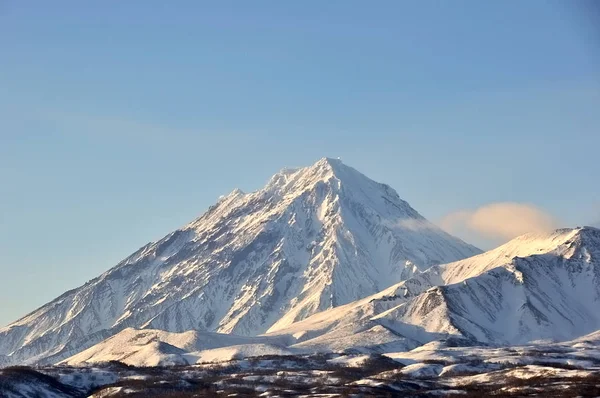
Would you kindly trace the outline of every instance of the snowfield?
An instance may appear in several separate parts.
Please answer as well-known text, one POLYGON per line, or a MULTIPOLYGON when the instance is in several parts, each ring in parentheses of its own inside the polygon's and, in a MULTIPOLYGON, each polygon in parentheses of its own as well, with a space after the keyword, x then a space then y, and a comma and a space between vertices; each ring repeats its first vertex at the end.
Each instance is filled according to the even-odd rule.
POLYGON ((156 366, 189 365, 199 361, 223 361, 232 359, 236 357, 242 357, 271 354, 278 354, 283 355, 291 352, 285 348, 289 343, 285 336, 272 338, 239 336, 207 332, 190 331, 181 333, 166 332, 161 330, 128 328, 98 344, 59 363, 63 365, 80 366, 115 361, 134 366, 156 366))

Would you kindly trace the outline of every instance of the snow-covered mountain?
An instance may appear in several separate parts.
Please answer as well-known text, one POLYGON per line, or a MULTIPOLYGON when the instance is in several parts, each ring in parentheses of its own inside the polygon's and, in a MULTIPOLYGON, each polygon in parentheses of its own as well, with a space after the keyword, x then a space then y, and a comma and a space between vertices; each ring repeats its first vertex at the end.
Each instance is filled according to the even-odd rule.
POLYGON ((193 330, 212 331, 250 336, 283 328, 318 312, 363 298, 420 272, 433 265, 453 261, 479 253, 477 249, 449 235, 430 223, 404 201, 389 186, 375 182, 338 160, 324 159, 309 167, 278 172, 262 190, 247 194, 236 190, 221 199, 198 219, 158 241, 145 246, 99 277, 61 296, 0 331, 0 358, 13 363, 54 362, 72 355, 128 327, 151 328, 174 332, 193 330))
POLYGON ((448 285, 431 289, 403 305, 390 310, 378 316, 379 321, 389 326, 408 323, 427 332, 458 335, 482 342, 501 344, 518 344, 540 339, 551 339, 560 341, 575 338, 600 328, 600 230, 590 227, 571 230, 556 231, 563 242, 552 251, 544 254, 536 254, 525 257, 516 257, 503 266, 488 270, 474 277, 448 285))
POLYGON ((502 344, 519 344, 538 339, 569 340, 600 329, 600 230, 592 227, 561 229, 545 234, 529 234, 521 236, 494 250, 456 262, 432 267, 381 292, 349 304, 322 312, 273 333, 277 335, 287 334, 296 338, 295 348, 323 350, 367 349, 376 351, 407 350, 436 339, 452 336, 485 343, 502 344))
POLYGON ((537 341, 536 348, 556 339, 568 345, 594 343, 600 338, 600 230, 589 227, 570 229, 562 229, 543 234, 528 234, 517 238, 491 251, 456 262, 436 266, 371 296, 318 313, 286 327, 258 337, 242 337, 205 332, 170 333, 152 330, 127 329, 103 342, 68 359, 65 363, 78 365, 116 360, 135 365, 158 363, 183 363, 191 364, 209 359, 223 361, 239 356, 278 353, 303 355, 318 352, 384 353, 397 357, 406 358, 428 352, 432 355, 445 355, 443 347, 487 344, 512 346, 537 341), (576 338, 572 343, 564 342, 576 338))
POLYGON ((235 358, 270 354, 281 355, 304 355, 316 352, 383 353, 402 358, 431 351, 434 356, 440 347, 439 355, 445 355, 443 347, 456 346, 468 347, 481 344, 510 345, 539 341, 557 340, 562 341, 576 338, 572 344, 583 344, 598 340, 600 323, 600 230, 589 227, 558 230, 544 234, 528 234, 517 238, 491 251, 456 262, 434 266, 371 296, 315 314, 305 319, 261 336, 249 337, 194 331, 175 333, 146 329, 127 329, 63 362, 78 366, 114 360, 137 366, 164 364, 191 364, 209 361, 225 361, 235 358))

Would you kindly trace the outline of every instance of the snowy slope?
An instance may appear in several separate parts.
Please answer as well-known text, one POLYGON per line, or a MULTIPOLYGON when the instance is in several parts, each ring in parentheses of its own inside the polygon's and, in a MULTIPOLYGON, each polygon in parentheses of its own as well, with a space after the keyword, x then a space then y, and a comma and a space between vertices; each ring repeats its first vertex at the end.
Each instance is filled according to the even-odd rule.
POLYGON ((403 304, 376 316, 375 321, 393 328, 409 324, 426 332, 458 335, 482 342, 506 344, 518 344, 540 339, 552 339, 562 341, 578 337, 600 328, 600 230, 587 227, 573 230, 556 231, 564 240, 553 242, 559 244, 556 249, 547 253, 514 258, 508 263, 457 283, 433 288, 403 304))
POLYGON ((519 237, 496 249, 461 261, 433 267, 378 293, 355 302, 319 313, 271 334, 286 334, 297 339, 296 348, 326 350, 334 346, 335 350, 365 348, 384 352, 394 345, 401 347, 398 351, 409 349, 432 340, 454 335, 482 342, 516 344, 538 339, 568 340, 600 328, 600 230, 589 227, 557 230, 546 234, 529 234, 519 237), (362 337, 367 331, 372 336, 369 340, 362 337))
POLYGON ((61 364, 77 366, 114 361, 118 361, 132 366, 163 366, 192 364, 199 360, 206 360, 217 357, 223 360, 228 356, 234 356, 248 353, 251 346, 258 355, 286 352, 283 347, 288 344, 289 339, 278 337, 269 338, 265 337, 249 337, 207 332, 190 331, 179 333, 168 332, 152 329, 141 329, 127 328, 113 336, 61 362, 61 364))
POLYGON ((55 362, 73 355, 128 327, 151 328, 174 332, 204 330, 250 336, 282 328, 318 312, 368 296, 433 265, 461 259, 478 253, 477 249, 447 234, 426 220, 397 195, 389 186, 375 182, 338 160, 322 159, 310 167, 293 170, 286 169, 272 177, 264 189, 248 194, 237 190, 222 198, 201 217, 157 242, 148 244, 96 279, 63 295, 0 331, 0 357, 7 356, 11 363, 55 362))

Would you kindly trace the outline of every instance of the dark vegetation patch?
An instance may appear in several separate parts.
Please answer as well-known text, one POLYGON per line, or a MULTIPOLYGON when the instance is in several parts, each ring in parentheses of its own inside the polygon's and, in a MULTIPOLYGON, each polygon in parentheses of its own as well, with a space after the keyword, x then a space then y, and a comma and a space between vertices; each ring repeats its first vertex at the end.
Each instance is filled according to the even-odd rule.
MULTIPOLYGON (((25 383, 59 393, 66 397, 79 398, 95 393, 111 393, 106 396, 135 398, 148 397, 187 398, 192 397, 220 397, 232 394, 242 397, 255 397, 267 391, 272 395, 291 397, 300 395, 335 394, 339 396, 388 397, 400 396, 425 397, 434 395, 453 396, 458 389, 467 397, 519 397, 523 396, 544 397, 600 396, 600 372, 595 372, 586 377, 557 377, 547 374, 525 379, 508 376, 505 368, 515 369, 521 366, 507 364, 501 365, 505 370, 493 369, 499 364, 489 365, 479 358, 460 363, 482 372, 491 372, 488 381, 468 384, 460 387, 451 387, 452 376, 417 379, 401 374, 402 364, 383 355, 373 354, 359 367, 348 367, 327 362, 336 355, 301 356, 271 355, 219 363, 194 366, 148 367, 136 367, 114 362, 86 368, 64 366, 32 368, 26 367, 13 367, 0 370, 0 397, 5 392, 15 390, 20 383, 25 383), (118 381, 104 386, 87 385, 84 392, 60 382, 59 375, 68 376, 67 380, 96 382, 92 379, 96 373, 115 375, 118 381)), ((553 361, 548 357, 542 357, 534 364, 559 369, 580 369, 575 366, 553 361)), ((467 376, 466 372, 458 371, 456 375, 467 376)), ((428 361, 447 365, 446 361, 428 361)))
POLYGON ((471 384, 460 388, 467 393, 462 397, 478 397, 487 396, 510 397, 594 397, 600 396, 600 374, 595 374, 588 377, 578 377, 560 378, 544 376, 539 376, 527 379, 522 379, 514 377, 507 377, 498 383, 492 384, 471 384))
MULTIPOLYGON (((59 382, 56 378, 40 372, 30 367, 24 366, 14 366, 0 369, 0 397, 5 393, 10 392, 14 394, 19 394, 22 389, 26 386, 32 390, 42 394, 45 392, 52 392, 56 394, 62 394, 71 397, 79 397, 83 396, 82 391, 59 382)), ((40 397, 45 395, 39 395, 40 397)))

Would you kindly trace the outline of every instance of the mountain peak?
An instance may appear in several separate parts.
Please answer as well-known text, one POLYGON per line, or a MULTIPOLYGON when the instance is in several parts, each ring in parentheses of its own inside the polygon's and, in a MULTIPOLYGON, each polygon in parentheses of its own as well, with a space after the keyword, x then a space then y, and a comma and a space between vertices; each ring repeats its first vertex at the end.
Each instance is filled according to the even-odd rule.
POLYGON ((347 173, 355 173, 362 174, 350 166, 343 163, 341 158, 336 158, 322 157, 310 166, 291 168, 287 167, 282 169, 276 174, 289 175, 299 173, 305 175, 318 175, 323 177, 347 173))
MULTIPOLYGON (((264 188, 254 192, 256 194, 265 194, 302 189, 310 188, 320 181, 326 181, 334 177, 339 178, 345 173, 352 172, 362 175, 366 180, 368 178, 349 166, 343 164, 340 158, 336 159, 323 157, 310 166, 304 167, 285 167, 271 177, 264 188)), ((236 199, 247 194, 241 190, 237 188, 230 193, 219 198, 219 203, 229 199, 236 199)))
POLYGON ((333 171, 340 168, 341 167, 347 167, 349 166, 345 166, 340 157, 336 158, 324 157, 320 159, 312 166, 310 166, 311 168, 318 167, 323 167, 331 169, 333 171))
POLYGON ((349 165, 344 164, 340 159, 323 157, 309 167, 295 168, 284 168, 270 179, 263 192, 267 194, 275 194, 282 197, 302 195, 303 193, 324 185, 337 195, 349 196, 379 208, 386 207, 386 203, 394 203, 396 207, 404 209, 409 217, 422 218, 417 212, 401 199, 395 190, 385 184, 374 181, 349 165))
POLYGON ((569 251, 575 245, 596 245, 600 246, 600 230, 594 227, 587 226, 579 227, 572 228, 562 228, 540 233, 528 233, 515 238, 497 249, 514 246, 522 249, 520 250, 531 250, 531 246, 536 248, 532 252, 546 253, 551 252, 564 253, 569 251))

